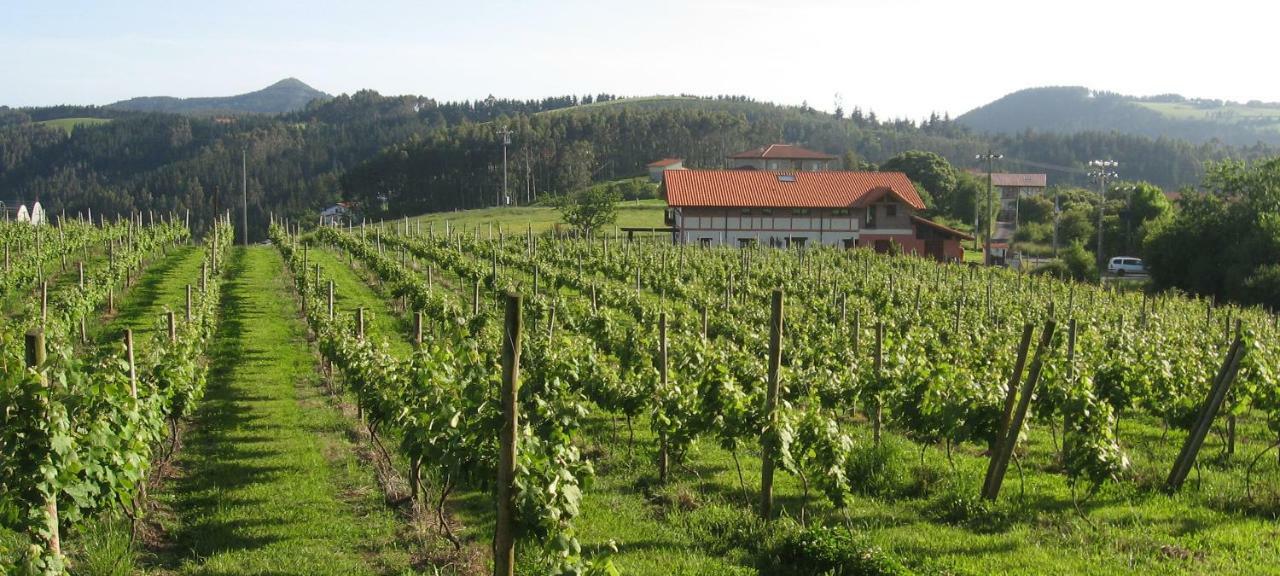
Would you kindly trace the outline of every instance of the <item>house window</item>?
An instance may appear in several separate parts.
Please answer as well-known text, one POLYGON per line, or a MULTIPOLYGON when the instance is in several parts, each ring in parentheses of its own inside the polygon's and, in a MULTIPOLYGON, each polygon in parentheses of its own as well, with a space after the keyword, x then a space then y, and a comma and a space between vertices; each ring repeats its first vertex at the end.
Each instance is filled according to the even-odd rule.
POLYGON ((772 161, 768 162, 768 169, 771 170, 777 170, 778 168, 778 163, 775 161, 772 161))
POLYGON ((771 215, 772 213, 772 209, 770 208, 765 208, 761 209, 761 214, 764 215, 771 215))
POLYGON ((738 246, 741 248, 747 248, 753 246, 755 243, 755 239, 749 238, 738 238, 738 246))
POLYGON ((741 210, 741 214, 744 215, 750 215, 751 213, 751 209, 749 208, 742 208, 741 210))
POLYGON ((875 205, 869 205, 866 210, 866 228, 876 228, 876 209, 875 205))
POLYGON ((886 217, 892 218, 897 216, 897 209, 898 207, 896 203, 886 203, 886 217))
POLYGON ((787 237, 787 247, 796 247, 800 248, 804 247, 807 241, 807 237, 787 237))
POLYGON ((836 209, 832 211, 832 216, 840 217, 849 215, 849 209, 836 209))
POLYGON ((791 211, 793 215, 803 216, 809 214, 809 210, 804 208, 796 208, 791 211))
POLYGON ((699 237, 699 242, 702 247, 710 247, 712 242, 712 238, 708 237, 699 237))

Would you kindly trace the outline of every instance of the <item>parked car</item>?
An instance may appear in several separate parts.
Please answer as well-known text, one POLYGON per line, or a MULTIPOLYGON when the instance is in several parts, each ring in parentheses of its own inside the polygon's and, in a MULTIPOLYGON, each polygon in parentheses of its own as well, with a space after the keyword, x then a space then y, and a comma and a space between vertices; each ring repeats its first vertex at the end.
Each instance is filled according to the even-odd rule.
POLYGON ((1109 260, 1107 268, 1107 272, 1120 276, 1128 274, 1146 274, 1147 270, 1142 260, 1134 257, 1114 257, 1109 260))

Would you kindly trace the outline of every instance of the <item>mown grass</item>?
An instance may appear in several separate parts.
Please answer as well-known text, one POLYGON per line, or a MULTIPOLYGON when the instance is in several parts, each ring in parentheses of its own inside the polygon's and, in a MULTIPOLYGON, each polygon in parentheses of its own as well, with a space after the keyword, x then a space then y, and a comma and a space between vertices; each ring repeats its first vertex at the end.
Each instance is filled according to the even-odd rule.
POLYGON ((319 398, 314 359, 309 351, 304 326, 297 317, 282 260, 273 247, 234 248, 222 304, 223 318, 213 346, 213 363, 207 395, 196 416, 178 464, 182 472, 161 497, 174 512, 165 528, 171 539, 161 549, 152 570, 185 574, 395 574, 409 571, 413 560, 407 546, 397 538, 398 519, 381 502, 381 494, 366 487, 366 473, 350 449, 345 418, 319 398))

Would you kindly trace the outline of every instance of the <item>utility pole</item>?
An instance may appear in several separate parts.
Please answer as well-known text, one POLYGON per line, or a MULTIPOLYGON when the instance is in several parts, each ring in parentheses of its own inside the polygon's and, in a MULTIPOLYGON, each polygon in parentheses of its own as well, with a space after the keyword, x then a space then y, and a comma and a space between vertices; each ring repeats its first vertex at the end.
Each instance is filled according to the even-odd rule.
MULTIPOLYGON (((991 261, 990 253, 991 233, 992 224, 991 220, 991 216, 993 205, 992 191, 993 185, 993 164, 994 160, 1003 158, 1003 154, 995 154, 990 149, 984 154, 975 155, 975 159, 987 161, 987 189, 986 224, 983 244, 984 250, 984 264, 990 265, 991 261)), ((980 220, 978 216, 980 208, 980 203, 975 201, 975 243, 976 239, 980 220)))
POLYGON ((499 202, 499 206, 509 202, 508 189, 508 171, 507 148, 511 143, 511 137, 512 131, 505 125, 498 130, 498 134, 503 137, 503 178, 502 197, 499 202))
POLYGON ((1093 169, 1088 174, 1099 182, 1100 192, 1100 199, 1098 211, 1098 231, 1096 254, 1099 274, 1105 272, 1105 258, 1103 252, 1104 219, 1107 185, 1107 180, 1117 178, 1118 174, 1112 170, 1118 165, 1118 161, 1108 160, 1093 160, 1087 164, 1093 169))
POLYGON ((243 238, 243 245, 247 247, 249 243, 248 227, 247 222, 247 211, 248 207, 247 200, 247 150, 242 148, 242 189, 243 207, 242 216, 243 238))

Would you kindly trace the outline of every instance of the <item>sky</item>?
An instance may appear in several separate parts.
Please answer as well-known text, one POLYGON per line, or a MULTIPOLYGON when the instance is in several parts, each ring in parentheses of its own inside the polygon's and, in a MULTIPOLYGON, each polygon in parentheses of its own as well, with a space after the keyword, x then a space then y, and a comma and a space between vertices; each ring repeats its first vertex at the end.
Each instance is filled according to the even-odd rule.
POLYGON ((255 90, 292 76, 333 95, 371 88, 383 94, 418 94, 442 100, 481 99, 489 95, 523 99, 570 94, 654 95, 658 94, 743 95, 759 100, 833 110, 838 102, 886 117, 921 119, 933 113, 957 115, 1024 87, 1074 85, 1135 95, 1171 93, 1215 99, 1280 101, 1280 81, 1272 74, 1277 3, 1257 1, 1037 0, 1002 1, 904 0, 651 0, 624 2, 608 0, 441 1, 423 0, 202 1, 166 0, 0 0, 0 105, 104 104, 136 96, 226 96, 255 90))

